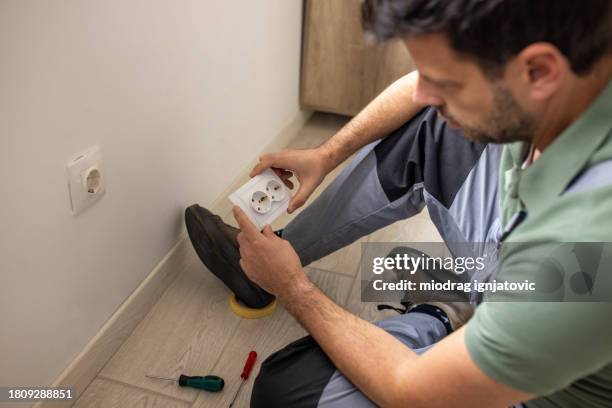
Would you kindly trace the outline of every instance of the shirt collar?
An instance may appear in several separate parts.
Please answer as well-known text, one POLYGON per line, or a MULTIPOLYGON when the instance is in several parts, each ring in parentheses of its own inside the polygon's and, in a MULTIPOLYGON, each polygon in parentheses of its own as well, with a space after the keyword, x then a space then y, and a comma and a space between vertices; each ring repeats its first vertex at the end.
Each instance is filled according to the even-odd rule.
MULTIPOLYGON (((586 165, 593 154, 597 151, 612 128, 612 80, 607 85, 590 106, 544 150, 538 159, 522 172, 518 188, 518 194, 528 211, 540 208, 562 193, 570 183, 586 165)), ((510 148, 514 163, 520 165, 526 147, 524 143, 518 143, 510 148)))

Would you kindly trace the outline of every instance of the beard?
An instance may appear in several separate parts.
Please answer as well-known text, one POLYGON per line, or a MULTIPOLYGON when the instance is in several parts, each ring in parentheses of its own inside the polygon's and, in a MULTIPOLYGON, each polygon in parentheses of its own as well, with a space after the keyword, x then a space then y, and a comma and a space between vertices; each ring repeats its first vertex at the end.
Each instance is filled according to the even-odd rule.
POLYGON ((494 105, 492 111, 478 124, 466 124, 448 114, 444 107, 439 108, 440 114, 445 117, 451 126, 455 125, 460 128, 467 139, 482 143, 510 143, 519 141, 526 142, 530 142, 533 138, 535 127, 535 121, 533 117, 522 110, 508 89, 500 85, 493 85, 494 101, 494 105))

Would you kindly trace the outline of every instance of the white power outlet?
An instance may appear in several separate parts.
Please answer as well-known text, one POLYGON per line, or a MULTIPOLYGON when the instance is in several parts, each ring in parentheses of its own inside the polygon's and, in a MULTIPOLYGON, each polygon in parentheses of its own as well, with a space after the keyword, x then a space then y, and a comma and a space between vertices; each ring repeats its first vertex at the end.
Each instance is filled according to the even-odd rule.
POLYGON ((74 215, 78 214, 99 200, 104 194, 106 190, 106 186, 104 174, 102 166, 102 160, 99 147, 95 146, 85 152, 79 155, 67 164, 67 177, 71 208, 74 215))
POLYGON ((287 209, 290 199, 290 191, 272 169, 267 169, 250 180, 229 196, 230 201, 241 208, 252 222, 261 230, 265 225, 270 224, 280 216, 287 209))

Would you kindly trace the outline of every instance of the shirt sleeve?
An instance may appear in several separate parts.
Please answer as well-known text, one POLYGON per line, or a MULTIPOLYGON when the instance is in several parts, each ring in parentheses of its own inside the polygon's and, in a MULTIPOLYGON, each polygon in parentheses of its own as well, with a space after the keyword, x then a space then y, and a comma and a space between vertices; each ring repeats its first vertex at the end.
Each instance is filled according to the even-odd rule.
POLYGON ((483 372, 493 379, 517 390, 537 395, 546 395, 566 387, 578 379, 600 370, 611 361, 610 351, 612 342, 609 318, 612 311, 609 303, 489 302, 479 306, 474 316, 467 326, 465 338, 468 351, 472 359, 483 372))

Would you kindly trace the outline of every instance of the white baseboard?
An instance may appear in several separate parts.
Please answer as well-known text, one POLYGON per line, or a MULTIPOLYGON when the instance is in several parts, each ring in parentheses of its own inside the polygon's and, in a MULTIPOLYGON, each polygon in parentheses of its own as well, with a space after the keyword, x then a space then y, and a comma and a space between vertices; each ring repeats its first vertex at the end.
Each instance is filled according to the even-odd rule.
POLYGON ((32 407, 39 408, 71 407, 104 366, 112 357, 141 321, 172 282, 194 259, 189 241, 183 233, 177 242, 153 270, 123 303, 79 354, 49 387, 72 387, 75 398, 71 403, 55 401, 44 401, 38 402, 32 407))
MULTIPOLYGON (((122 304, 87 345, 49 387, 72 387, 76 398, 71 402, 36 402, 32 408, 64 408, 72 406, 76 400, 94 379, 151 309, 163 293, 180 273, 186 269, 193 262, 199 262, 192 249, 187 234, 183 232, 177 242, 154 269, 122 304)), ((304 125, 313 113, 308 111, 301 111, 277 134, 261 153, 274 151, 284 148, 304 125)), ((251 163, 245 167, 241 174, 210 206, 211 210, 218 214, 224 214, 231 209, 227 196, 248 179, 248 173, 259 158, 255 157, 251 163)))

